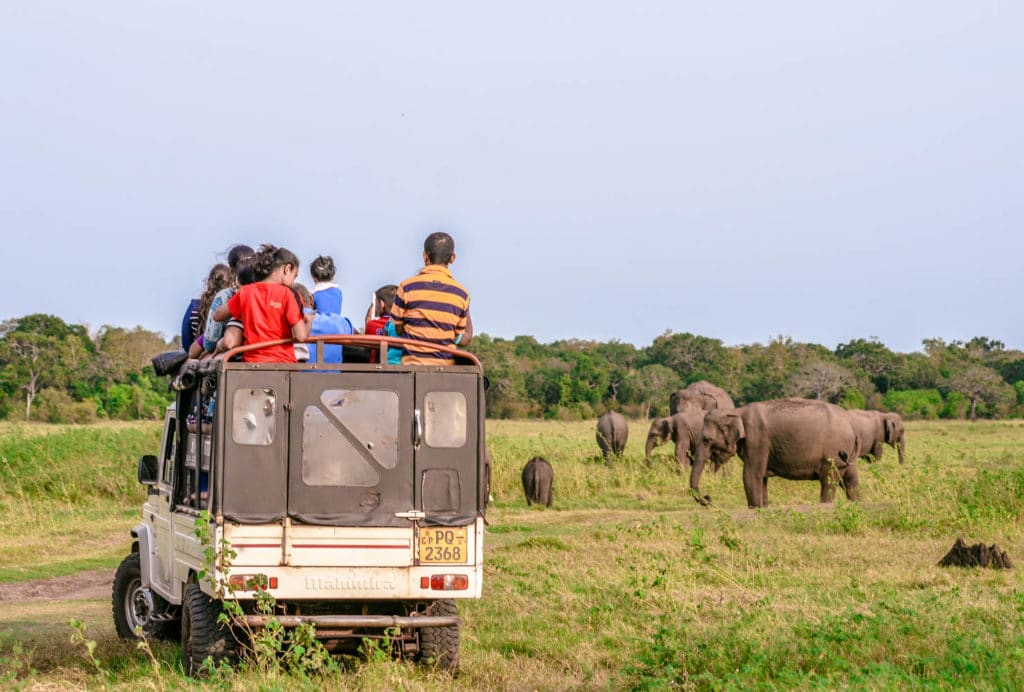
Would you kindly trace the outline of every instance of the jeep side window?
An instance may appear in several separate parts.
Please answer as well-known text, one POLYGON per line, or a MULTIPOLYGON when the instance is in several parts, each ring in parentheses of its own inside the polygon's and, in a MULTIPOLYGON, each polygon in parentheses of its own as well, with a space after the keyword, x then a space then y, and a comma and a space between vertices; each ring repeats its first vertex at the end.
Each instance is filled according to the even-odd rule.
POLYGON ((425 442, 428 446, 436 448, 457 448, 465 445, 467 438, 467 401, 463 392, 433 391, 425 394, 424 403, 425 442))
POLYGON ((271 388, 238 389, 233 396, 232 425, 232 438, 236 444, 254 446, 268 446, 273 443, 276 426, 276 392, 271 388))

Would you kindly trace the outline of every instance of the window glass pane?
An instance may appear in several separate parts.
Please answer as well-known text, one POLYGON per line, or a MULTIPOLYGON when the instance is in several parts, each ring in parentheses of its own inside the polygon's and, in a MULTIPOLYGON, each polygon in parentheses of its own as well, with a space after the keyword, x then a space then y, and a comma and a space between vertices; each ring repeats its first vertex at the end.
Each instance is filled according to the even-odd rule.
POLYGON ((467 441, 467 400, 462 392, 452 392, 436 391, 427 393, 424 400, 425 412, 425 440, 427 445, 436 448, 449 448, 462 447, 467 441))
POLYGON ((396 468, 398 461, 398 422, 399 400, 397 393, 389 390, 348 390, 336 389, 324 391, 321 395, 321 402, 329 411, 359 442, 363 448, 382 466, 387 469, 396 468))
POLYGON ((302 460, 302 480, 308 486, 346 486, 369 487, 377 485, 380 479, 379 471, 370 464, 337 427, 317 406, 307 406, 303 413, 302 460))
POLYGON ((232 425, 232 436, 235 443, 240 445, 261 446, 268 446, 272 444, 276 426, 276 395, 273 389, 267 388, 237 389, 233 398, 232 425))

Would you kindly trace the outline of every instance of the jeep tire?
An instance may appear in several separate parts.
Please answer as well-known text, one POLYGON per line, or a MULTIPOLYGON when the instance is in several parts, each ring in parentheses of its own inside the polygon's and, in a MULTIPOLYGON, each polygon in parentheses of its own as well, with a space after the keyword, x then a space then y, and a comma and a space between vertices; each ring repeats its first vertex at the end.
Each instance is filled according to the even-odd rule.
MULTIPOLYGON (((422 663, 432 663, 441 669, 449 671, 453 674, 457 673, 460 663, 460 632, 459 625, 439 627, 428 627, 420 629, 420 649, 418 657, 418 661, 422 663)), ((458 615, 457 606, 454 600, 435 600, 428 606, 424 614, 428 616, 437 616, 458 615)))
POLYGON ((181 625, 181 645, 183 669, 188 676, 197 677, 204 673, 203 663, 209 657, 215 667, 223 661, 233 662, 235 656, 237 643, 229 626, 217 621, 223 610, 222 602, 214 599, 203 592, 197 582, 190 580, 185 589, 182 606, 181 625))
POLYGON ((165 600, 142 585, 140 557, 139 552, 133 552, 122 561, 115 574, 112 593, 113 618, 118 636, 126 640, 137 640, 141 638, 169 639, 174 636, 176 622, 167 616, 171 607, 165 600))

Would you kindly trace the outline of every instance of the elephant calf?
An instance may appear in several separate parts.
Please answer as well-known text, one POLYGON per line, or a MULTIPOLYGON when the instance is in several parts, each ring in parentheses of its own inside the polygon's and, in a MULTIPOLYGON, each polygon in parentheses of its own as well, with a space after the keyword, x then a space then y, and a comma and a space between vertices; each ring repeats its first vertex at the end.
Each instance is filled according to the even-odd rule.
POLYGON ((598 419, 596 439, 606 462, 611 454, 619 456, 624 452, 628 437, 628 425, 624 415, 614 411, 608 411, 598 419))
POLYGON ((671 439, 675 444, 675 456, 680 468, 691 465, 691 461, 694 457, 700 437, 705 414, 705 410, 688 410, 668 417, 655 419, 652 423, 648 434, 645 449, 645 459, 650 466, 653 448, 671 439))
POLYGON ((552 503, 552 492, 553 470, 549 462, 538 456, 534 456, 525 466, 522 472, 522 481, 524 492, 528 506, 536 503, 551 507, 552 503))
POLYGON ((882 458, 884 444, 889 444, 897 450, 900 464, 904 463, 905 445, 905 433, 902 418, 898 413, 885 413, 877 411, 851 410, 849 412, 858 439, 861 457, 873 462, 882 458))

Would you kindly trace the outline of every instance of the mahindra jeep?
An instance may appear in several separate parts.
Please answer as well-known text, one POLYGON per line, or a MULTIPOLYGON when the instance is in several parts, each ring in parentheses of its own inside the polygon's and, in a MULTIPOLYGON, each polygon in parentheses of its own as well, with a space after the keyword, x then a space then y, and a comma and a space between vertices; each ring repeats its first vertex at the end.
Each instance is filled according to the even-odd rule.
MULTIPOLYGON (((436 367, 386 364, 387 345, 401 345, 403 339, 356 335, 313 338, 324 352, 327 342, 343 346, 345 363, 250 363, 219 360, 185 362, 172 381, 177 401, 167 410, 159 452, 139 459, 138 479, 148 489, 140 523, 131 528, 132 548, 114 575, 113 616, 120 637, 180 638, 185 672, 197 675, 208 658, 215 664, 236 656, 248 635, 275 622, 288 629, 308 623, 329 651, 355 651, 364 638, 390 642, 396 654, 456 670, 459 663, 460 621, 456 601, 481 596, 483 569, 483 529, 489 477, 484 434, 484 376, 478 359, 454 348, 455 365, 436 367), (228 599, 240 605, 226 623, 219 618, 228 599), (273 613, 256 607, 270 595, 273 613), (371 348, 379 354, 378 362, 366 362, 371 348)), ((229 356, 260 345, 239 348, 229 356)))

